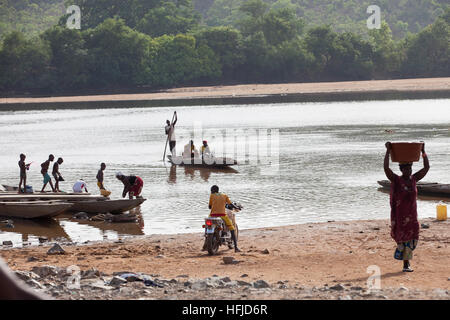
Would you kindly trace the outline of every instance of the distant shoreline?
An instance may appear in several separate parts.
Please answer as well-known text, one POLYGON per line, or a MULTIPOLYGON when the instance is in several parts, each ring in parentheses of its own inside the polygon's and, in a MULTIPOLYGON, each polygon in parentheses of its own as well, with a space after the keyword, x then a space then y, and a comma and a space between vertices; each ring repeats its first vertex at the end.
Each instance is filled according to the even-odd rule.
POLYGON ((127 107, 131 103, 137 107, 175 106, 188 105, 230 104, 245 103, 270 103, 339 101, 370 100, 417 99, 450 98, 450 77, 445 78, 436 78, 354 81, 306 83, 260 84, 231 85, 221 86, 186 87, 162 90, 157 92, 145 93, 71 96, 39 97, 23 98, 24 97, 0 98, 0 110, 56 108, 88 108, 111 107, 127 107))

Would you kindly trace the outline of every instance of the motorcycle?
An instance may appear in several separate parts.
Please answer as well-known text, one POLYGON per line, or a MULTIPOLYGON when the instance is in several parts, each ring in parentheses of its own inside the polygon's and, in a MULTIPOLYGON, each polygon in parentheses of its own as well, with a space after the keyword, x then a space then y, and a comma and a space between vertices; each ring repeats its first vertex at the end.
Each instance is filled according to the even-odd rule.
MULTIPOLYGON (((217 253, 220 246, 227 244, 229 249, 233 249, 233 242, 231 238, 231 234, 228 229, 224 221, 219 217, 209 217, 205 219, 205 223, 202 228, 205 228, 205 243, 204 247, 208 252, 209 255, 213 255, 217 253)), ((232 222, 235 229, 236 241, 238 238, 238 226, 235 220, 235 213, 241 211, 243 207, 239 204, 233 202, 232 204, 226 204, 226 213, 232 222)))

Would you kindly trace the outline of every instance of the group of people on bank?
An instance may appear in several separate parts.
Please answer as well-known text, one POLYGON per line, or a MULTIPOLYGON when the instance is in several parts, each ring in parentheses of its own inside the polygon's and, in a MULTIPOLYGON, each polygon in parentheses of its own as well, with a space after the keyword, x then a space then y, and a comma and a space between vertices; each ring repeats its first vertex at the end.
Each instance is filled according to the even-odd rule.
MULTIPOLYGON (((53 192, 62 192, 59 187, 59 182, 64 181, 65 180, 60 172, 60 165, 65 161, 60 157, 53 165, 52 170, 52 174, 55 184, 53 184, 52 179, 49 173, 50 164, 55 160, 54 154, 50 154, 47 160, 41 163, 41 173, 43 177, 43 186, 40 192, 45 192, 45 187, 49 184, 53 192)), ((133 197, 140 198, 143 186, 143 180, 139 176, 131 175, 127 176, 119 172, 114 176, 123 183, 124 187, 122 194, 123 199, 127 194, 131 200, 133 197)), ((20 154, 20 159, 18 163, 20 170, 20 178, 18 190, 19 193, 27 193, 27 170, 28 172, 32 163, 25 163, 26 158, 26 154, 20 154)), ((101 163, 100 168, 96 174, 97 186, 99 187, 101 194, 106 196, 110 194, 106 189, 104 185, 104 171, 106 168, 106 163, 101 163)), ((87 185, 83 178, 75 182, 72 188, 73 192, 76 193, 88 192, 87 185)))

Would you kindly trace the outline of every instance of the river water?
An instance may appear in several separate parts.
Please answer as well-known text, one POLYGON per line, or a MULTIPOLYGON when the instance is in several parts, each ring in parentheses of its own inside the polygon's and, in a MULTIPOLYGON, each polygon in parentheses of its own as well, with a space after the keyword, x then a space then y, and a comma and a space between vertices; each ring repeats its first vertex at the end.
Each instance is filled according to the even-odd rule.
MULTIPOLYGON (((38 243, 38 236, 54 239, 63 237, 75 242, 118 238, 129 235, 168 233, 201 232, 204 217, 208 215, 209 188, 215 183, 233 200, 242 204, 244 209, 237 217, 240 229, 275 226, 332 220, 381 219, 390 217, 388 195, 378 190, 377 180, 385 179, 382 167, 386 141, 425 141, 432 169, 424 180, 450 183, 450 99, 374 101, 245 105, 136 108, 130 103, 129 108, 8 111, 0 111, 0 151, 1 184, 18 185, 18 163, 20 153, 26 153, 27 161, 34 161, 28 174, 28 183, 37 191, 43 186, 40 165, 51 154, 65 158, 60 170, 66 181, 61 183, 61 190, 70 191, 73 183, 80 178, 86 179, 90 193, 98 193, 95 177, 101 161, 106 163, 105 186, 112 191, 112 199, 121 197, 122 185, 114 176, 117 171, 142 177, 144 181, 143 195, 148 199, 137 212, 143 217, 139 223, 113 223, 76 220, 66 213, 49 221, 32 221, 14 220, 14 229, 0 223, 0 241, 9 240, 20 246, 23 242, 38 243), (228 154, 241 160, 246 154, 250 159, 234 167, 236 172, 221 171, 193 170, 172 166, 162 161, 166 138, 164 131, 165 119, 171 119, 174 109, 179 114, 176 129, 178 154, 189 138, 188 134, 200 127, 203 131, 195 137, 195 144, 200 145, 202 139, 208 140, 212 150, 217 156, 225 147, 228 154), (233 132, 234 129, 245 129, 236 140, 223 140, 220 134, 233 132), (270 140, 269 152, 265 157, 260 147, 270 140), (260 163, 254 160, 260 154, 260 163)), ((435 217, 437 199, 418 200, 419 217, 435 217)), ((423 165, 420 161, 412 167, 415 172, 423 165)), ((397 166, 393 165, 394 171, 399 172, 397 166)))

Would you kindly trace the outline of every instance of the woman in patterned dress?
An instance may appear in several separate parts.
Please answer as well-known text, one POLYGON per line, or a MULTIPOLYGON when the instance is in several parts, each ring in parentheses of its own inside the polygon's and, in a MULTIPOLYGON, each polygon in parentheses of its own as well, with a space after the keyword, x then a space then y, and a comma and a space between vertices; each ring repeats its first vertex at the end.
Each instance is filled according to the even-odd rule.
POLYGON ((391 142, 386 142, 386 153, 384 161, 384 170, 387 177, 391 182, 390 194, 391 216, 391 237, 396 241, 397 245, 394 258, 398 260, 403 260, 403 272, 412 272, 413 270, 410 266, 410 261, 413 255, 413 250, 416 248, 419 237, 419 223, 417 217, 417 188, 416 186, 417 182, 424 178, 430 168, 428 158, 425 152, 425 144, 423 144, 422 153, 424 167, 413 175, 412 172, 412 163, 400 163, 401 176, 396 175, 389 167, 389 157, 391 149, 391 142))

